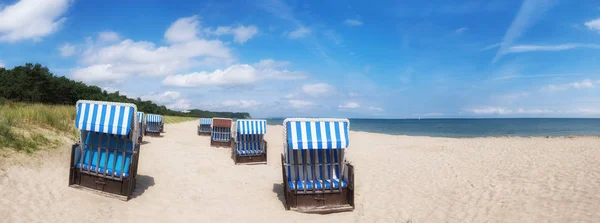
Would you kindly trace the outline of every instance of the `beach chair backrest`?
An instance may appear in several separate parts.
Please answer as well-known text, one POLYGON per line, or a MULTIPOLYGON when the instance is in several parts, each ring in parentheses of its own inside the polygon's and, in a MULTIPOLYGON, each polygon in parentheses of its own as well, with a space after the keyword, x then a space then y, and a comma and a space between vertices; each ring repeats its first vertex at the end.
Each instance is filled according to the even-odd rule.
POLYGON ((212 140, 214 141, 225 142, 229 142, 231 139, 231 130, 232 120, 227 118, 213 118, 212 121, 212 140))
POLYGON ((144 117, 144 112, 137 112, 138 120, 139 127, 138 125, 139 130, 139 134, 142 135, 143 131, 144 117))
POLYGON ((77 102, 77 112, 75 124, 80 131, 81 150, 77 150, 74 158, 74 162, 81 170, 93 175, 120 180, 129 176, 129 167, 132 161, 131 158, 138 140, 138 121, 137 108, 134 104, 81 100, 77 102))
POLYGON ((160 127, 163 121, 163 117, 161 115, 151 114, 147 114, 146 117, 146 130, 150 132, 160 132, 160 127))
POLYGON ((287 166, 286 170, 289 181, 294 182, 300 181, 305 182, 319 181, 328 182, 337 180, 340 173, 345 149, 349 146, 349 119, 323 119, 291 118, 284 120, 284 159, 287 166))
POLYGON ((267 129, 266 120, 250 119, 238 119, 235 126, 236 130, 236 137, 237 147, 238 153, 243 154, 260 154, 265 152, 264 147, 263 139, 267 129))
POLYGON ((202 132, 210 132, 211 130, 212 119, 210 118, 201 118, 199 122, 200 130, 202 132))

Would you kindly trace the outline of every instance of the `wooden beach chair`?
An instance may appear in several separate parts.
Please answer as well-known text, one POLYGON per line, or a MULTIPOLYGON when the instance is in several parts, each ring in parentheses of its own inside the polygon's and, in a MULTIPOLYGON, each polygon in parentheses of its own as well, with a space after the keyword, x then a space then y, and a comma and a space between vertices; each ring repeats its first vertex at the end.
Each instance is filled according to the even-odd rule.
POLYGON ((345 119, 312 119, 295 118, 284 120, 284 152, 281 157, 285 201, 285 208, 308 213, 327 213, 349 211, 354 210, 354 175, 353 166, 344 160, 344 153, 349 144, 349 121, 345 119))
POLYGON ((235 139, 232 145, 232 154, 235 164, 242 163, 257 164, 262 163, 266 164, 267 160, 267 143, 264 139, 267 127, 266 120, 257 120, 241 119, 236 121, 236 128, 235 139))
POLYGON ((222 147, 230 147, 231 145, 231 131, 232 119, 224 118, 213 118, 212 121, 212 127, 211 146, 222 147))
POLYGON ((138 122, 139 136, 138 143, 139 141, 140 145, 143 140, 144 133, 145 129, 145 124, 144 119, 145 115, 144 112, 137 112, 138 118, 138 122))
POLYGON ((80 141, 72 146, 70 163, 69 186, 93 191, 119 198, 127 201, 135 188, 139 153, 138 131, 137 110, 135 104, 79 100, 77 104, 77 114, 75 124, 80 131, 80 141))
POLYGON ((211 134, 211 129, 212 119, 210 118, 201 118, 199 122, 198 129, 198 135, 205 135, 210 136, 211 134))
POLYGON ((158 137, 161 133, 162 117, 161 115, 151 114, 147 114, 146 117, 146 127, 145 134, 150 136, 154 136, 158 137))

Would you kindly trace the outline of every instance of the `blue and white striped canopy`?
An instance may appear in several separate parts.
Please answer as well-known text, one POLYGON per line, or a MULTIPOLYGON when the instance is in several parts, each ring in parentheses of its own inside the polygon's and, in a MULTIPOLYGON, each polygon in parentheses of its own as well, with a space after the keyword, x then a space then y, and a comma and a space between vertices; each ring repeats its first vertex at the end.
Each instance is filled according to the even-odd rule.
POLYGON ((210 118, 201 118, 200 121, 200 125, 211 125, 212 123, 212 119, 210 118))
POLYGON ((137 112, 138 118, 138 122, 141 123, 143 122, 144 112, 137 112))
POLYGON ((77 102, 77 114, 75 122, 76 127, 81 130, 87 131, 121 135, 128 135, 133 128, 134 130, 134 125, 135 115, 137 111, 137 107, 133 104, 127 103, 121 103, 81 100, 77 102))
POLYGON ((161 115, 151 114, 147 114, 146 117, 146 121, 147 123, 152 122, 156 122, 161 123, 162 121, 162 117, 161 115))
POLYGON ((237 128, 237 132, 239 135, 260 134, 265 134, 266 132, 266 120, 256 120, 244 119, 240 119, 236 121, 237 128))
POLYGON ((294 150, 317 149, 344 149, 348 147, 349 143, 349 119, 315 119, 293 118, 291 119, 285 119, 283 123, 286 143, 287 147, 294 150))

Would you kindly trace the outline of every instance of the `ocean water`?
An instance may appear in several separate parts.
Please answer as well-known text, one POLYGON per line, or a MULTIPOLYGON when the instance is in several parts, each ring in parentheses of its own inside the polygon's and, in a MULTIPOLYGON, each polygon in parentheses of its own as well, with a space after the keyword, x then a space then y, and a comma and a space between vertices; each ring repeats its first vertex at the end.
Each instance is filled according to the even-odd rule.
MULTIPOLYGON (((600 119, 580 118, 504 118, 500 119, 396 119, 350 119, 350 129, 353 131, 359 131, 397 135, 425 136, 444 137, 462 137, 515 136, 600 136, 600 119)), ((282 125, 284 119, 268 119, 268 124, 278 125, 282 125)))

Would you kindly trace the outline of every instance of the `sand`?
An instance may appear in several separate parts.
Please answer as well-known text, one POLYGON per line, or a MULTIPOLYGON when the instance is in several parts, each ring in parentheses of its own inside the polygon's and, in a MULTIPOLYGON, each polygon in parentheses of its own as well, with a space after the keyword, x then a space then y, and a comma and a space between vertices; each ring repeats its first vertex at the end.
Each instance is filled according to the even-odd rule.
POLYGON ((266 138, 269 144, 268 165, 233 165, 229 149, 209 147, 209 137, 196 135, 196 121, 167 125, 162 138, 146 137, 141 149, 137 188, 132 199, 127 202, 68 187, 68 145, 51 154, 38 155, 24 163, 5 166, 0 174, 0 222, 113 222, 117 221, 140 222, 187 222, 191 221, 220 222, 435 222, 600 222, 600 137, 554 138, 485 138, 463 139, 399 136, 359 132, 351 132, 347 158, 355 165, 356 189, 356 209, 352 212, 324 215, 306 214, 283 210, 282 179, 279 159, 282 149, 282 126, 269 126, 266 138))

